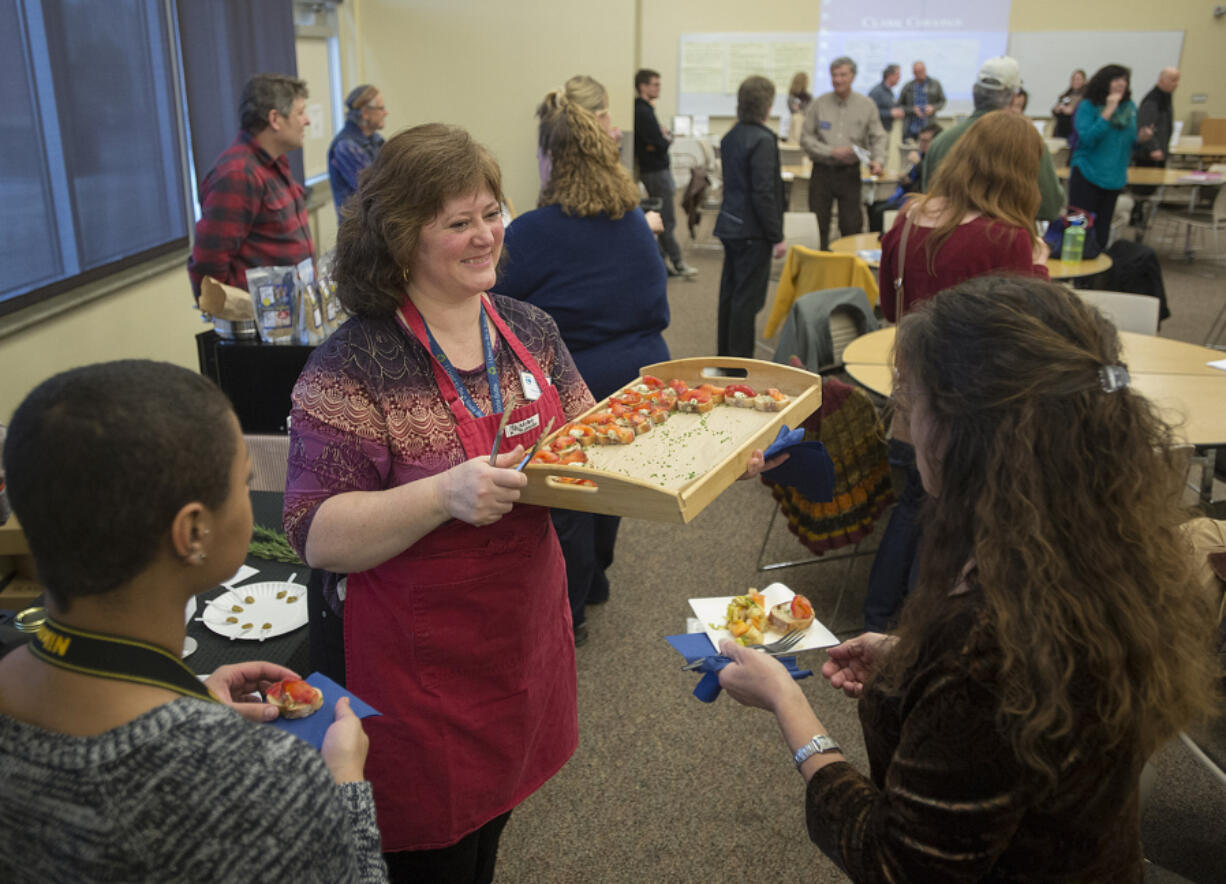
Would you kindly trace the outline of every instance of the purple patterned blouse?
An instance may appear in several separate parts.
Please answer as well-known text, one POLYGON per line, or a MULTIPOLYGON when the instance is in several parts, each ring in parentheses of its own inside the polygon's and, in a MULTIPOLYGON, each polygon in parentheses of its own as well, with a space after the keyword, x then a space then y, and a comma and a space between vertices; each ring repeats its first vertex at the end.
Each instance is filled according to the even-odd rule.
MULTIPOLYGON (((394 317, 383 319, 350 319, 311 355, 292 392, 290 450, 283 516, 289 542, 302 556, 313 517, 321 504, 330 497, 347 491, 372 491, 395 487, 445 471, 467 459, 455 431, 454 418, 438 391, 426 349, 404 332, 394 317)), ((575 418, 594 403, 551 317, 533 305, 498 295, 491 296, 496 309, 557 389, 565 416, 575 418)), ((513 408, 526 402, 519 374, 525 369, 499 335, 495 338, 495 353, 505 407, 513 408)), ((483 367, 459 374, 476 403, 488 414, 491 401, 483 367)), ((342 606, 335 587, 340 575, 328 575, 323 592, 330 606, 339 614, 342 606)))

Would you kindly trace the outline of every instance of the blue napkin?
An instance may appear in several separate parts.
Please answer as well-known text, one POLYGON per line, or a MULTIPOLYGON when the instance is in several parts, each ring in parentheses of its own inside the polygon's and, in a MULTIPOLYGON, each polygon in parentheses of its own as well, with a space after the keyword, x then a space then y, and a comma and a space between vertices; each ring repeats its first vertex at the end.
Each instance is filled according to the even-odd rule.
POLYGON ((326 730, 333 722, 336 702, 342 697, 349 697, 352 711, 360 718, 381 714, 371 706, 358 698, 322 673, 317 672, 305 677, 305 681, 323 692, 324 701, 322 707, 311 715, 300 719, 291 719, 277 718, 270 724, 301 739, 321 750, 326 730))
MULTIPOLYGON (((720 655, 705 633, 685 633, 665 637, 670 645, 686 658, 687 663, 706 658, 701 667, 696 671, 704 673, 693 693, 700 701, 707 703, 713 702, 722 690, 719 683, 718 672, 731 662, 730 658, 720 655)), ((803 670, 798 667, 795 656, 783 656, 777 658, 788 670, 794 679, 798 680, 813 675, 811 670, 803 670)))
POLYGON ((804 441, 804 429, 799 427, 790 431, 786 424, 781 429, 776 439, 764 452, 766 461, 786 451, 790 457, 778 467, 761 473, 762 477, 771 483, 794 488, 810 501, 825 502, 833 500, 835 479, 834 466, 823 444, 819 441, 804 441))

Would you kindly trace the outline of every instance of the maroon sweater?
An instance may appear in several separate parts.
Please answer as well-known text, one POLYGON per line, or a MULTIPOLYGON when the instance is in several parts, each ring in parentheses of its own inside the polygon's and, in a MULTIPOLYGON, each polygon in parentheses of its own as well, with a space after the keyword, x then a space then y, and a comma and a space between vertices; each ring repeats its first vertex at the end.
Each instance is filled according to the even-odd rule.
MULTIPOLYGON (((912 224, 907 243, 907 254, 904 266, 904 313, 917 303, 967 279, 990 273, 1017 273, 1049 279, 1046 265, 1033 265, 1031 237, 1026 230, 981 216, 956 228, 935 255, 932 273, 928 268, 928 258, 925 244, 933 229, 912 224)), ((895 224, 883 237, 879 282, 881 308, 887 320, 897 322, 896 281, 901 237, 905 216, 900 212, 895 224)))

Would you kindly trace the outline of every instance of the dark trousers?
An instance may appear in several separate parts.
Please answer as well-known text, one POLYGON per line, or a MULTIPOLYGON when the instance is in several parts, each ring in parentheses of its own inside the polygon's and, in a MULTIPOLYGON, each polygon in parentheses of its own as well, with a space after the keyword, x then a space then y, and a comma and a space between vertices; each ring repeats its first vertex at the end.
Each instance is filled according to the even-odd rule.
POLYGON ((916 463, 914 445, 891 439, 888 444, 888 457, 892 467, 905 473, 905 483, 885 530, 871 568, 864 606, 865 630, 885 633, 893 626, 906 595, 914 586, 918 573, 918 552, 921 530, 918 517, 925 495, 916 463))
POLYGON ((343 619, 332 611, 323 597, 323 579, 325 572, 313 568, 307 582, 307 593, 309 624, 309 653, 311 670, 323 673, 343 687, 346 683, 343 619))
POLYGON ((1120 191, 1100 188, 1088 181, 1081 173, 1079 169, 1074 167, 1071 172, 1069 187, 1069 205, 1095 214, 1094 225, 1091 231, 1098 243, 1100 251, 1105 251, 1109 238, 1114 210, 1120 191))
POLYGON ((493 881, 499 839, 511 813, 509 811, 487 823, 455 844, 441 849, 384 853, 390 880, 394 884, 486 884, 493 881))
POLYGON ((585 607, 587 603, 598 604, 608 601, 610 590, 606 570, 612 565, 620 517, 553 508, 550 513, 564 556, 573 626, 577 627, 585 622, 585 607))
POLYGON ((681 250, 674 234, 676 224, 674 191, 675 183, 670 170, 666 169, 661 171, 640 173, 640 178, 650 197, 660 199, 662 203, 660 210, 663 232, 658 235, 658 240, 668 259, 672 262, 674 269, 678 269, 683 263, 681 250))
POLYGON ((720 282, 717 333, 717 355, 754 358, 755 318, 764 305, 771 267, 772 244, 764 240, 748 239, 722 239, 725 254, 720 282))
POLYGON ((860 167, 857 163, 843 166, 814 165, 811 172, 809 192, 809 207, 817 216, 821 249, 827 250, 830 242, 829 232, 833 202, 838 199, 838 215, 840 235, 847 236, 862 232, 862 223, 860 167))

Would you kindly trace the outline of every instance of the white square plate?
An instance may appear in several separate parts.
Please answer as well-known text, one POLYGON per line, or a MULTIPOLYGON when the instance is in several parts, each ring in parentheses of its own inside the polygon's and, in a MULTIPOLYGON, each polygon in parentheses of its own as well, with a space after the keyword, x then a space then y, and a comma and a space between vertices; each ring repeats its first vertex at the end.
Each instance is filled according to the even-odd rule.
MULTIPOLYGON (((733 596, 689 599, 689 604, 702 624, 705 632, 717 650, 721 641, 732 636, 728 630, 720 627, 726 620, 727 607, 733 596)), ((792 652, 797 652, 834 646, 841 643, 816 617, 792 652)), ((773 583, 762 590, 767 602, 767 608, 790 600, 796 594, 783 583, 773 583)), ((768 628, 765 634, 765 644, 782 638, 783 633, 768 628)))

